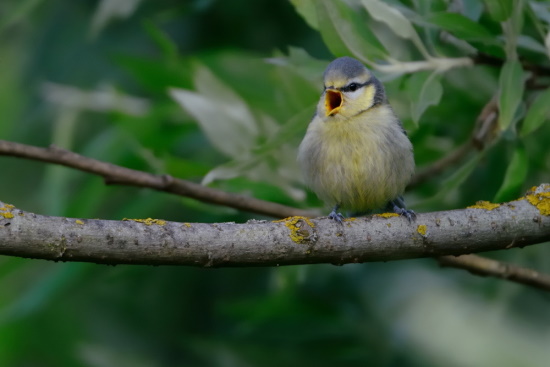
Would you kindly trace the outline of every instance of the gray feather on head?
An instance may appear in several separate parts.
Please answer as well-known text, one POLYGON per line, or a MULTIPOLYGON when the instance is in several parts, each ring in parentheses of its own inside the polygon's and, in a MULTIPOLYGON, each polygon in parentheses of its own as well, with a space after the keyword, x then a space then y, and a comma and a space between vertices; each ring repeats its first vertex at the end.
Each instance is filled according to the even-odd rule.
POLYGON ((324 73, 325 80, 330 74, 337 73, 341 74, 344 78, 349 79, 355 78, 360 76, 366 73, 370 74, 368 70, 362 63, 355 59, 350 57, 345 56, 336 59, 329 64, 326 69, 324 73))

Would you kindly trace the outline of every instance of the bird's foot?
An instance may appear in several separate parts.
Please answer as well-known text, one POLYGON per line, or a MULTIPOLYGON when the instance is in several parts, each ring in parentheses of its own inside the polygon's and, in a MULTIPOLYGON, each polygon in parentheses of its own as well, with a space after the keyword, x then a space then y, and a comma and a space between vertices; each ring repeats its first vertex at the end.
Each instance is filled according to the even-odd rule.
POLYGON ((416 213, 412 210, 410 210, 406 209, 405 203, 402 197, 398 196, 397 198, 389 202, 387 206, 387 209, 391 209, 395 213, 405 217, 408 219, 409 223, 416 219, 416 213))
POLYGON ((395 205, 394 204, 393 211, 397 214, 398 214, 407 218, 410 224, 413 220, 416 220, 416 214, 413 210, 409 210, 404 208, 401 208, 395 205))
POLYGON ((340 224, 342 224, 343 221, 345 217, 340 213, 337 212, 337 208, 335 208, 329 213, 328 218, 334 220, 340 224))

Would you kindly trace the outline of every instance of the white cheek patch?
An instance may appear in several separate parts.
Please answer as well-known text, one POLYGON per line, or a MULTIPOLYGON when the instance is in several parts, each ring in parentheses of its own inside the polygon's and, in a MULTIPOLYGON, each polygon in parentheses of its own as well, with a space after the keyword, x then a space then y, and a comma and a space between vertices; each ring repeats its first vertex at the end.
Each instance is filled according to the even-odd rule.
POLYGON ((363 92, 364 92, 363 88, 360 88, 352 92, 352 91, 345 92, 345 95, 348 99, 353 100, 354 100, 360 97, 363 92))
POLYGON ((353 104, 357 102, 361 105, 363 109, 368 109, 374 105, 374 100, 376 92, 374 85, 370 84, 360 88, 355 91, 349 91, 344 93, 344 99, 353 104))

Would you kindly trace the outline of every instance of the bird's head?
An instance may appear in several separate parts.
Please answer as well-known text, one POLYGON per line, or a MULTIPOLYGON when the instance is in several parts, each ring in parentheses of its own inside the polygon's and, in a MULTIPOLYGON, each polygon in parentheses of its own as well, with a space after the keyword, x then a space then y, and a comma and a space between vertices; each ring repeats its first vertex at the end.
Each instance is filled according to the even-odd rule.
POLYGON ((382 85, 370 71, 361 63, 357 60, 350 57, 341 57, 331 62, 326 69, 324 73, 324 91, 319 102, 317 114, 326 121, 332 118, 339 120, 344 120, 357 115, 381 103, 386 101, 384 89, 382 85))

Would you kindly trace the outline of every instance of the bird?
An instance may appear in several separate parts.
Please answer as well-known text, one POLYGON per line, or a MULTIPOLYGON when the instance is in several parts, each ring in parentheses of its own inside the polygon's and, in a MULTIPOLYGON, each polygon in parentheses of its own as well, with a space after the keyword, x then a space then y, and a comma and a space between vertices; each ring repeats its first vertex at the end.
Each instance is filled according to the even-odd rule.
POLYGON ((348 56, 335 59, 327 67, 323 75, 324 87, 313 118, 298 149, 298 162, 307 186, 323 201, 333 208, 328 217, 341 224, 345 217, 337 210, 344 209, 353 214, 363 214, 378 209, 390 210, 406 218, 411 222, 416 216, 414 211, 407 209, 402 195, 415 170, 413 147, 404 128, 389 103, 382 83, 358 60, 348 56))

